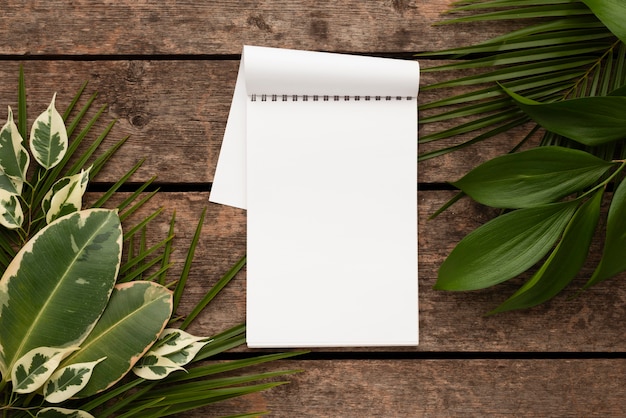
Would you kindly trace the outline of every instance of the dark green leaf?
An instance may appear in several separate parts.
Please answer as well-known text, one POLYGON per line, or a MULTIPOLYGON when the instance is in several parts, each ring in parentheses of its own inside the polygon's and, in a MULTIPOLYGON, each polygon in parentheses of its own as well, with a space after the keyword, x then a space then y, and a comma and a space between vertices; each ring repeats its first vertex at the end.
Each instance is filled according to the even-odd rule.
POLYGON ((585 262, 599 217, 603 191, 599 191, 578 209, 565 230, 563 237, 551 255, 537 272, 513 295, 491 313, 495 313, 535 306, 552 298, 568 285, 577 274, 585 262))
POLYGON ((624 18, 626 15, 626 3, 622 0, 582 0, 602 22, 614 34, 624 42, 626 42, 626 22, 624 18))
POLYGON ((490 160, 474 169, 453 184, 475 200, 483 204, 500 208, 519 208, 535 206, 556 201, 563 197, 592 185, 615 164, 605 161, 586 152, 562 147, 549 146, 533 148, 522 152, 504 155, 490 160))
POLYGON ((594 146, 613 141, 626 138, 626 97, 622 96, 594 97, 586 97, 551 103, 540 103, 524 97, 504 88, 507 93, 514 99, 520 108, 538 123, 548 130, 586 145, 594 146))
POLYGON ((516 210, 495 218, 467 235, 454 249, 441 266, 435 289, 448 290, 472 290, 488 287, 507 280, 523 272, 539 261, 550 249, 558 239, 577 207, 578 201, 570 201, 516 210))
POLYGON ((626 181, 622 181, 617 188, 615 192, 608 212, 605 243, 601 260, 590 280, 586 283, 585 289, 599 282, 609 278, 625 270, 626 270, 626 258, 623 251, 626 247, 626 181))

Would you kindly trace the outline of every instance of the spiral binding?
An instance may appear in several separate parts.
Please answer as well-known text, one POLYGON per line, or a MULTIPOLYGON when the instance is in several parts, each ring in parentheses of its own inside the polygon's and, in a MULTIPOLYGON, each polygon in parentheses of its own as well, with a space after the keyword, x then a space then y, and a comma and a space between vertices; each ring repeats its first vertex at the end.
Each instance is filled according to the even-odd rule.
POLYGON ((254 94, 250 95, 251 101, 255 102, 259 100, 263 102, 270 101, 274 102, 281 101, 285 102, 288 101, 323 101, 358 101, 362 100, 367 101, 372 101, 413 100, 415 97, 407 96, 375 96, 365 95, 363 96, 359 95, 355 96, 337 95, 278 95, 274 94, 270 95, 266 94, 254 94))

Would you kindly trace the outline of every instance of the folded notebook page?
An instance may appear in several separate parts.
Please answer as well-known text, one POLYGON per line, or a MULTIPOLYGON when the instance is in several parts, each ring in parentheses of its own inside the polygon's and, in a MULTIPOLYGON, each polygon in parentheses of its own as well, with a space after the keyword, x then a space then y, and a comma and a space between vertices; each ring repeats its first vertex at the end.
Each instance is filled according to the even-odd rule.
POLYGON ((417 237, 417 98, 420 71, 417 62, 358 56, 245 46, 210 201, 247 209, 247 340, 250 347, 297 347, 415 345, 418 341, 417 237))

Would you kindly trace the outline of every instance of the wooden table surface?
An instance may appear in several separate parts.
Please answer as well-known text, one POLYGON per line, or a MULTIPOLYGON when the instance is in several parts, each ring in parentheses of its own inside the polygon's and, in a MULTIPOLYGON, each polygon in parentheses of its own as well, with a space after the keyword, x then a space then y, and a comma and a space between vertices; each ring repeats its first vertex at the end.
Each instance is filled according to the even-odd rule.
MULTIPOLYGON (((107 142, 132 136, 95 183, 111 183, 142 157, 147 160, 132 180, 137 184, 156 174, 162 191, 148 206, 165 208, 157 234, 167 230, 168 217, 175 209, 178 220, 178 242, 184 248, 204 207, 209 211, 181 312, 185 314, 196 300, 245 252, 246 212, 207 202, 231 99, 243 44, 378 55, 411 59, 412 53, 468 44, 507 30, 507 24, 435 26, 453 0, 257 0, 144 0, 45 2, 6 0, 0 14, 0 55, 0 105, 16 106, 17 75, 20 63, 25 70, 31 117, 44 109, 55 91, 59 109, 63 109, 84 80, 89 81, 88 92, 98 91, 98 104, 108 104, 106 117, 119 120, 107 142)), ((448 293, 432 290, 439 264, 464 234, 494 216, 493 212, 464 200, 432 222, 426 218, 453 194, 443 183, 458 178, 477 163, 507 151, 516 139, 505 137, 419 165, 419 260, 420 346, 411 348, 314 350, 305 357, 280 362, 279 367, 304 369, 286 386, 185 415, 199 417, 267 409, 276 417, 560 416, 622 416, 626 414, 626 341, 621 328, 626 320, 626 285, 618 280, 606 281, 575 300, 567 293, 546 305, 523 312, 484 317, 485 313, 510 295, 520 281, 473 293, 448 293)), ((240 274, 190 330, 208 336, 245 320, 245 272, 240 274)), ((439 75, 423 75, 423 83, 434 82, 439 75)), ((182 248, 173 257, 180 262, 183 256, 182 248)), ((232 356, 247 352, 239 347, 232 356)), ((435 64, 422 60, 423 68, 435 64)), ((420 100, 433 98, 424 92, 420 100)))

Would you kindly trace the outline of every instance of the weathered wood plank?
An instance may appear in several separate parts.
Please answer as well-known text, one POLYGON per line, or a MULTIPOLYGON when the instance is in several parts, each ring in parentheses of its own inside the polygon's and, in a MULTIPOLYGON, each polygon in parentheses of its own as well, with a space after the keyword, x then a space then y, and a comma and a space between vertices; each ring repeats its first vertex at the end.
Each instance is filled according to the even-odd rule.
POLYGON ((475 25, 462 25, 454 29, 434 26, 451 4, 453 0, 412 1, 408 0, 346 1, 277 0, 241 1, 214 0, 205 2, 174 0, 95 2, 84 0, 69 3, 60 1, 26 2, 12 0, 3 2, 3 23, 0 27, 0 36, 4 41, 0 47, 0 54, 23 55, 117 55, 239 54, 243 44, 338 51, 371 52, 414 52, 446 48, 485 39, 503 29, 494 25, 483 26, 479 31, 475 25))
POLYGON ((621 359, 575 360, 489 360, 343 360, 321 361, 287 361, 263 367, 277 369, 302 368, 305 372, 288 378, 291 383, 271 390, 189 413, 183 416, 190 417, 219 416, 238 412, 270 410, 272 417, 441 417, 498 417, 511 416, 614 417, 623 416, 626 411, 626 391, 624 383, 626 360, 621 359))
MULTIPOLYGON (((90 138, 95 138, 112 119, 118 122, 104 145, 110 145, 129 134, 130 139, 119 152, 114 161, 99 177, 98 181, 114 181, 141 158, 147 158, 144 167, 133 177, 138 182, 157 175, 162 183, 211 183, 220 148, 238 68, 238 61, 216 61, 194 60, 168 61, 65 61, 46 60, 23 62, 28 93, 30 121, 45 108, 56 91, 58 109, 64 109, 83 82, 88 81, 87 93, 98 92, 97 107, 108 103, 108 109, 94 129, 90 138)), ((456 179, 479 163, 504 152, 512 147, 519 139, 503 136, 483 144, 440 158, 421 163, 419 177, 421 183, 444 182, 456 179)), ((4 109, 10 104, 16 111, 17 77, 20 62, 7 60, 0 69, 0 79, 6 80, 0 86, 0 118, 6 117, 4 109)), ((422 100, 445 92, 425 92, 422 100)), ((434 145, 428 144, 420 147, 420 151, 426 151, 434 145)), ((424 82, 431 82, 433 75, 424 76, 424 82)), ((443 141, 441 145, 450 144, 452 141, 443 141)), ((428 125, 424 130, 433 129, 428 125)))
MULTIPOLYGON (((619 278, 603 282, 575 299, 569 299, 582 282, 578 281, 574 287, 547 304, 530 310, 485 317, 486 313, 510 296, 522 282, 517 279, 487 290, 471 292, 453 293, 432 290, 438 267, 458 240, 475 227, 488 220, 492 213, 464 199, 433 221, 426 218, 451 196, 451 192, 424 191, 418 193, 419 205, 419 263, 420 347, 392 349, 396 351, 453 352, 613 352, 626 350, 626 341, 620 324, 626 322, 626 287, 619 278)), ((166 215, 176 211, 180 249, 172 255, 179 271, 187 243, 191 237, 203 207, 208 207, 207 218, 186 293, 180 309, 181 314, 186 314, 218 278, 245 253, 245 211, 208 203, 208 193, 160 193, 148 206, 144 212, 163 205, 166 215)), ((191 328, 197 334, 212 335, 245 320, 245 274, 241 273, 191 328)), ((148 233, 155 238, 164 237, 167 231, 169 216, 163 215, 159 223, 148 233)), ((597 245, 593 251, 595 262, 601 250, 597 245)), ((587 278, 591 272, 588 267, 585 271, 587 278)))

